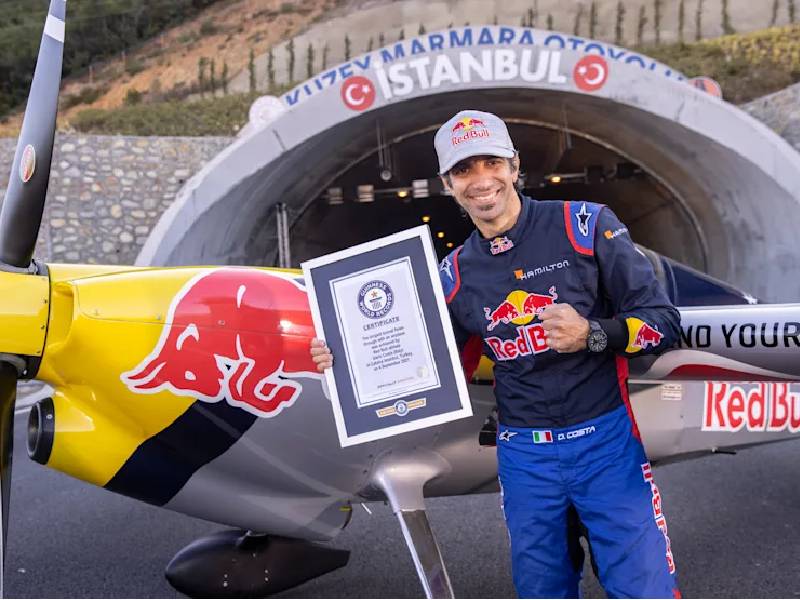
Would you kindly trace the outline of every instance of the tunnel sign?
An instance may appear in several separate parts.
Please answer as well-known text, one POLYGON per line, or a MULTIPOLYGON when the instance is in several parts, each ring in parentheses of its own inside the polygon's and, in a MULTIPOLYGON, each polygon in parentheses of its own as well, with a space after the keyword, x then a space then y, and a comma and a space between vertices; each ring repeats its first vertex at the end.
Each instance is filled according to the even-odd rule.
POLYGON ((605 86, 617 64, 634 66, 680 82, 685 79, 683 75, 667 66, 643 55, 603 42, 539 29, 499 26, 468 26, 428 34, 400 41, 366 53, 322 72, 284 94, 281 101, 291 108, 335 85, 341 91, 342 101, 349 109, 359 111, 365 110, 371 96, 365 87, 357 87, 353 78, 360 76, 368 78, 385 100, 411 95, 414 91, 473 82, 507 82, 518 85, 525 84, 574 87, 583 92, 596 92, 605 86), (577 54, 580 65, 572 63, 577 54))
MULTIPOLYGON (((378 89, 385 100, 408 96, 419 90, 424 91, 437 88, 446 84, 457 86, 465 83, 480 82, 500 83, 520 79, 529 83, 540 82, 555 86, 568 86, 571 78, 582 91, 593 92, 602 88, 608 78, 609 70, 607 61, 602 56, 588 55, 580 59, 569 77, 569 70, 562 67, 562 52, 541 49, 509 49, 482 50, 477 55, 467 51, 458 52, 454 57, 444 54, 425 56, 406 61, 396 62, 386 66, 379 65, 373 71, 378 89)), ((348 108, 359 111, 368 109, 375 101, 376 87, 366 76, 351 76, 343 82, 341 90, 343 101, 348 108)))

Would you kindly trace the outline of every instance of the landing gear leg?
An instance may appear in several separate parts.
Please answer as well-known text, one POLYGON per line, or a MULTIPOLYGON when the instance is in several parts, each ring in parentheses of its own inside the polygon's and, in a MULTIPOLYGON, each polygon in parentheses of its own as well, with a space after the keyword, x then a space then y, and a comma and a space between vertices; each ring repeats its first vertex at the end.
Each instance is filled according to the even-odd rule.
POLYGON ((410 551, 421 583, 427 598, 454 598, 453 590, 439 547, 429 523, 424 503, 423 488, 425 483, 443 472, 446 468, 442 460, 438 455, 430 454, 416 455, 403 457, 393 455, 380 462, 374 473, 373 482, 385 492, 394 513, 399 520, 405 541, 410 551))

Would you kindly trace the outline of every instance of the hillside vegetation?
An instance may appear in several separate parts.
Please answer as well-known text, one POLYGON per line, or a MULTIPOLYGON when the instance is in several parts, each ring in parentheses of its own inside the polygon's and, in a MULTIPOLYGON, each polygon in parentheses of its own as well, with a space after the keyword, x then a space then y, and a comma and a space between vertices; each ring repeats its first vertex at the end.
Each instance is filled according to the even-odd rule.
MULTIPOLYGON (((800 24, 739 35, 733 35, 687 44, 678 43, 658 46, 644 46, 635 49, 681 71, 689 77, 701 75, 709 76, 720 82, 726 100, 737 104, 743 103, 784 88, 800 80, 800 24)), ((233 135, 247 122, 249 106, 258 93, 250 94, 232 94, 190 102, 174 100, 149 104, 136 104, 109 110, 91 109, 81 111, 70 123, 78 131, 89 133, 139 135, 233 135)), ((277 95, 286 88, 273 90, 277 95)))
MULTIPOLYGON (((209 6, 222 0, 118 0, 70 0, 67 33, 69 40, 64 49, 64 77, 68 77, 123 51, 133 48, 167 28, 192 18, 209 6)), ((36 61, 40 42, 40 35, 48 8, 48 2, 37 0, 4 0, 1 7, 2 17, 0 28, 0 118, 26 99, 36 61)))

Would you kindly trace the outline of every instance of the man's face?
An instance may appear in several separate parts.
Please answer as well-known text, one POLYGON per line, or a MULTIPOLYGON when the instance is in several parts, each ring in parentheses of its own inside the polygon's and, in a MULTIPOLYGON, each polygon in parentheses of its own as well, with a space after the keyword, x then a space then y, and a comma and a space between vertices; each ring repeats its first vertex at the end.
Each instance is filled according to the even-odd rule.
POLYGON ((515 184, 519 175, 518 158, 510 159, 491 156, 475 156, 459 162, 442 179, 447 189, 451 192, 458 203, 468 214, 474 223, 494 221, 511 209, 513 200, 516 196, 515 184))

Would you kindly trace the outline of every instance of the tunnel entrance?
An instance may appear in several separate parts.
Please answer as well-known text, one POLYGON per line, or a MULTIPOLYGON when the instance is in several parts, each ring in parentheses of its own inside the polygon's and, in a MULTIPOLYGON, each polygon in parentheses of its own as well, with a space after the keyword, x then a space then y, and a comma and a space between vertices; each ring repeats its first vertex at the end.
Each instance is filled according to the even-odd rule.
POLYGON ((298 86, 282 98, 282 112, 271 120, 251 127, 188 182, 152 232, 136 263, 142 265, 240 264, 269 266, 278 264, 277 213, 291 232, 291 264, 419 224, 427 215, 441 256, 449 242, 458 246, 472 228, 438 186, 432 137, 439 125, 464 108, 490 111, 504 118, 522 158, 526 194, 538 199, 585 199, 608 204, 628 226, 636 242, 772 302, 795 301, 800 294, 800 262, 796 258, 796 231, 800 230, 800 156, 784 140, 738 108, 687 85, 676 72, 641 55, 603 43, 539 30, 488 26, 461 28, 405 40, 356 58, 298 86), (558 185, 548 175, 562 175, 558 185))
MULTIPOLYGON (((296 219, 291 233, 293 262, 299 262, 424 223, 429 225, 439 258, 464 241, 473 229, 472 224, 444 189, 437 175, 438 164, 431 148, 435 128, 409 133, 399 138, 377 143, 374 151, 339 174, 296 219)), ((699 231, 683 205, 657 178, 623 155, 563 127, 547 126, 541 123, 517 121, 509 124, 510 133, 520 154, 522 193, 538 200, 586 200, 608 204, 629 228, 637 242, 673 259, 703 271, 707 269, 707 259, 699 231), (673 228, 668 230, 656 224, 670 222, 673 228)), ((376 119, 374 140, 380 140, 383 125, 376 119)))

